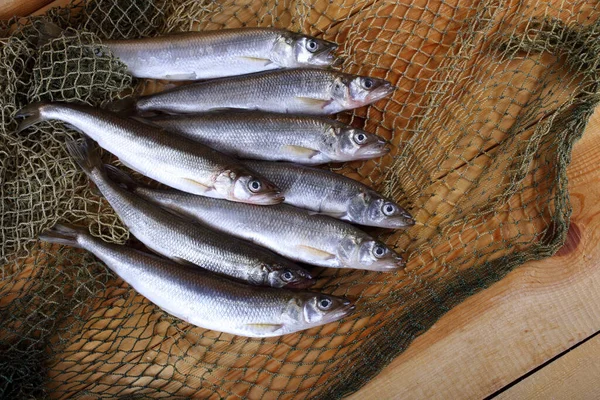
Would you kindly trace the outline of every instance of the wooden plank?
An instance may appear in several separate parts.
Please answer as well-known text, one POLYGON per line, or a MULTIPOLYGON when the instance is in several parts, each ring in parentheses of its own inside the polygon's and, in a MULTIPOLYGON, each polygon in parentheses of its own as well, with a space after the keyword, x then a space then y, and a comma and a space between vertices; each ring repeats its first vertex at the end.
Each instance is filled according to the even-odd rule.
POLYGON ((0 3, 0 19, 8 19, 14 16, 25 16, 30 14, 53 2, 50 0, 2 0, 0 3))
POLYGON ((483 398, 495 392, 546 361, 600 330, 600 248, 597 244, 600 238, 600 170, 596 167, 600 161, 600 110, 594 114, 584 137, 574 148, 573 161, 568 171, 573 212, 567 243, 554 257, 543 261, 527 263, 490 288, 471 297, 448 313, 377 376, 349 399, 390 398, 416 399, 421 398, 483 398))
POLYGON ((600 378, 600 335, 597 335, 566 354, 494 398, 498 400, 519 399, 541 400, 550 398, 557 399, 569 399, 573 400, 596 399, 600 398, 600 386, 598 382, 600 378))

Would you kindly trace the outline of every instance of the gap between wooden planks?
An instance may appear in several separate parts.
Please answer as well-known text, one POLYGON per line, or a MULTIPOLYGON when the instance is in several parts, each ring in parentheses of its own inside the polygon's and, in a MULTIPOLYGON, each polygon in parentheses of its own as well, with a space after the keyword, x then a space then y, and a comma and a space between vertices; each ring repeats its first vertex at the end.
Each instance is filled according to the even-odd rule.
MULTIPOLYGON (((357 400, 383 398, 422 399, 444 399, 448 398, 479 399, 492 394, 553 357, 600 330, 600 182, 600 107, 592 117, 583 138, 575 145, 572 163, 568 170, 569 184, 573 213, 567 243, 555 256, 549 259, 525 264, 488 289, 473 296, 450 311, 427 332, 416 339, 411 346, 362 389, 348 398, 357 400)), ((527 394, 530 389, 522 388, 514 394, 527 394)))
POLYGON ((524 399, 539 400, 550 399, 564 399, 575 400, 596 399, 600 398, 600 386, 598 382, 600 375, 600 335, 596 334, 591 338, 551 363, 497 396, 495 400, 524 399))

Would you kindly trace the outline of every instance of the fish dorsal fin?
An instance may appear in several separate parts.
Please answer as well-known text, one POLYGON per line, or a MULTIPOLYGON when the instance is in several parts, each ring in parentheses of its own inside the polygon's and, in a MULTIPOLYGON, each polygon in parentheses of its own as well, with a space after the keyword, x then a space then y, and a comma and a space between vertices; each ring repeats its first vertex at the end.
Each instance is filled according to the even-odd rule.
POLYGON ((312 257, 314 257, 320 260, 330 260, 335 259, 335 255, 329 252, 309 246, 304 245, 300 245, 295 247, 303 254, 308 255, 312 257))
POLYGON ((324 108, 329 104, 331 103, 331 100, 326 100, 318 99, 303 97, 297 97, 298 100, 308 106, 315 107, 324 108))
POLYGON ((284 147, 285 151, 293 154, 297 156, 301 156, 306 158, 309 159, 313 158, 314 156, 320 153, 319 151, 308 148, 302 146, 292 145, 287 145, 285 146, 284 147))

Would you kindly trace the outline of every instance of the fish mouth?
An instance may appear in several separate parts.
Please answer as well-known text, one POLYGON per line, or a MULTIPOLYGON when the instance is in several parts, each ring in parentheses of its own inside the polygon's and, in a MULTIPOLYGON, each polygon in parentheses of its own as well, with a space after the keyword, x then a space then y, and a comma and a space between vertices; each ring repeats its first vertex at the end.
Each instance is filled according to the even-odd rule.
POLYGON ((334 53, 338 49, 338 45, 334 43, 329 43, 325 48, 318 52, 314 55, 312 64, 319 66, 336 66, 340 64, 339 59, 334 53))
POLYGON ((364 148, 360 150, 359 156, 366 158, 370 158, 379 157, 383 156, 389 153, 391 150, 386 141, 380 140, 376 143, 374 143, 369 146, 364 148))
POLYGON ((386 228, 396 229, 403 228, 409 228, 417 224, 413 217, 409 216, 403 216, 392 217, 389 217, 381 223, 381 227, 386 228))
POLYGON ((383 272, 392 272, 405 267, 406 263, 404 259, 400 256, 396 256, 386 262, 381 260, 378 264, 372 266, 368 269, 372 271, 383 272))
POLYGON ((386 81, 382 81, 381 85, 376 88, 367 95, 367 99, 369 103, 371 103, 383 98, 391 94, 396 88, 386 81))
POLYGON ((343 318, 351 314, 355 311, 356 307, 357 306, 350 301, 351 300, 345 299, 341 307, 337 310, 336 311, 333 316, 334 317, 333 321, 343 318))
POLYGON ((250 199, 249 199, 252 204, 259 205, 273 205, 282 203, 285 199, 284 195, 277 189, 274 189, 267 192, 252 195, 250 199))

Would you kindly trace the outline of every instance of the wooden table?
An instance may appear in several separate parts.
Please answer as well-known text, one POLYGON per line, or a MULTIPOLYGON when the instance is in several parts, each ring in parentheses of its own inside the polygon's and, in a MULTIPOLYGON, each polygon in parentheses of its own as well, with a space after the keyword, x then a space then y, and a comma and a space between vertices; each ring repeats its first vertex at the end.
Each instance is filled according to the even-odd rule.
MULTIPOLYGON (((472 297, 449 312, 368 384, 349 398, 354 399, 420 398, 458 399, 495 397, 499 399, 517 398, 522 399, 600 399, 600 273, 600 175, 600 109, 592 118, 583 138, 574 148, 572 164, 568 171, 573 214, 567 243, 554 257, 522 266, 488 289, 472 297)), ((50 6, 64 4, 68 0, 0 0, 0 18, 42 12, 50 6)))

